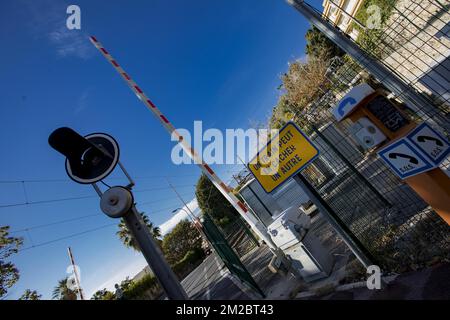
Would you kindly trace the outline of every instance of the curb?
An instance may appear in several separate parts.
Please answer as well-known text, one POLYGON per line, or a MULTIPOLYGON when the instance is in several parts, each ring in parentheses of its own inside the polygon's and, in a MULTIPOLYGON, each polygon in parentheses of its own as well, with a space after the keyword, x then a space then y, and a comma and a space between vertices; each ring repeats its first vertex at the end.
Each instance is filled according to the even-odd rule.
MULTIPOLYGON (((338 286, 334 289, 335 293, 337 291, 344 291, 352 289, 361 288, 366 288, 367 286, 366 281, 358 281, 360 282, 348 283, 350 284, 345 284, 338 286)), ((305 292, 301 292, 296 295, 295 299, 312 297, 317 295, 315 291, 307 291, 305 292)), ((382 280, 388 284, 394 280, 399 276, 397 275, 392 275, 390 276, 382 277, 382 280)))

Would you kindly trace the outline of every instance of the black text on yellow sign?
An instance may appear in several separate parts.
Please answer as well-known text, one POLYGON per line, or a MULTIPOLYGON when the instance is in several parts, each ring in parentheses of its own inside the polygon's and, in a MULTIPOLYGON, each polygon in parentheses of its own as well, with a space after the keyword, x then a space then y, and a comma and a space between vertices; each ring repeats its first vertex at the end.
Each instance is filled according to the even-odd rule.
POLYGON ((254 159, 250 161, 248 167, 256 179, 267 193, 271 192, 280 186, 295 174, 307 166, 313 159, 319 155, 319 151, 299 128, 292 122, 288 122, 279 132, 279 134, 270 140, 266 146, 260 150, 254 159))

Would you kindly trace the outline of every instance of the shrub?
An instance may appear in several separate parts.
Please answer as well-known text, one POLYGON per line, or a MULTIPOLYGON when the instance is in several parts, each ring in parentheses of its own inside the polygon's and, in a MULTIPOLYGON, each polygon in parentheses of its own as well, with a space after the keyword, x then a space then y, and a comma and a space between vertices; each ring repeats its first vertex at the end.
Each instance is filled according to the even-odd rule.
POLYGON ((203 261, 203 259, 205 256, 203 249, 199 248, 194 248, 194 249, 187 252, 183 258, 183 259, 176 263, 172 266, 173 271, 176 273, 179 279, 182 279, 188 274, 203 261))
POLYGON ((141 279, 137 281, 132 281, 124 292, 124 298, 129 300, 144 299, 153 299, 159 296, 162 292, 158 282, 155 276, 148 274, 141 279))

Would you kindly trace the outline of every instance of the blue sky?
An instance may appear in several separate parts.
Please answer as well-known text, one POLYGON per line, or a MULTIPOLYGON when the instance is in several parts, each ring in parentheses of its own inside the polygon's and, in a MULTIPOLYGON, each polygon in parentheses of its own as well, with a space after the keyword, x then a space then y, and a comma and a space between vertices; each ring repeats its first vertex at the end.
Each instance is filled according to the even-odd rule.
MULTIPOLYGON (((73 2, 38 0, 7 0, 0 3, 0 105, 1 133, 0 181, 23 180, 27 183, 0 183, 0 224, 18 230, 66 219, 95 215, 79 220, 17 233, 25 238, 24 248, 116 222, 100 213, 99 201, 91 187, 79 185, 67 180, 62 157, 47 145, 48 135, 59 126, 69 126, 81 133, 105 132, 114 136, 121 146, 121 160, 137 183, 135 190, 160 189, 135 193, 139 209, 146 212, 155 224, 162 225, 173 216, 172 210, 182 205, 169 188, 163 177, 167 175, 188 203, 194 198, 194 186, 201 171, 194 165, 173 165, 170 158, 173 143, 166 132, 87 39, 87 35, 95 35, 177 128, 192 129, 194 120, 203 120, 203 128, 248 128, 252 122, 266 119, 277 99, 280 73, 286 71, 288 61, 304 56, 304 34, 308 27, 306 20, 282 0, 168 1, 79 1, 73 2), (81 30, 66 30, 66 8, 71 3, 81 7, 81 30), (94 196, 86 199, 1 208, 2 205, 70 197, 94 196), (30 182, 51 179, 59 181, 30 182)), ((71 246, 82 274, 82 284, 88 294, 103 286, 109 287, 116 281, 139 271, 146 264, 140 255, 123 247, 115 234, 116 226, 109 226, 96 231, 21 252, 12 258, 22 274, 20 280, 11 290, 8 298, 17 299, 26 288, 38 290, 47 299, 58 280, 65 277, 68 264, 67 247, 71 246)), ((224 180, 229 181, 233 166, 212 166, 224 180)), ((106 179, 111 184, 119 184, 125 180, 106 179)))

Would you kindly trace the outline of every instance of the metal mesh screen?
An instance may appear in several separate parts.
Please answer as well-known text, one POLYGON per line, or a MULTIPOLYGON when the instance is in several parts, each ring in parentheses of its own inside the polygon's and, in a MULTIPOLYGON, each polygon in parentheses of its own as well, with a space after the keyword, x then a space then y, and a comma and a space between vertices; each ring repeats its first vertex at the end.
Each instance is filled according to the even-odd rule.
POLYGON ((231 247, 235 250, 239 257, 243 256, 255 248, 259 245, 257 240, 250 230, 251 230, 241 218, 237 218, 237 219, 224 227, 221 227, 220 229, 231 247))
MULTIPOLYGON (((303 174, 386 270, 401 271, 418 268, 428 262, 448 259, 450 250, 449 227, 413 190, 395 175, 391 171, 375 152, 367 152, 358 146, 349 129, 351 123, 347 120, 337 122, 329 110, 355 85, 366 82, 384 91, 387 96, 404 111, 412 121, 419 122, 426 121, 449 138, 450 132, 450 98, 449 88, 450 24, 449 1, 408 0, 396 2, 390 9, 389 17, 384 21, 381 29, 372 30, 355 25, 359 30, 358 43, 366 53, 377 59, 419 94, 426 103, 405 104, 402 94, 394 95, 383 86, 383 79, 376 79, 363 68, 362 60, 345 57, 333 59, 327 72, 327 79, 317 90, 316 99, 301 112, 297 111, 294 120, 309 133, 321 152, 321 156, 303 174)), ((441 166, 442 170, 449 170, 449 158, 441 166)))

